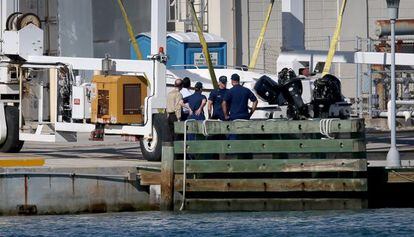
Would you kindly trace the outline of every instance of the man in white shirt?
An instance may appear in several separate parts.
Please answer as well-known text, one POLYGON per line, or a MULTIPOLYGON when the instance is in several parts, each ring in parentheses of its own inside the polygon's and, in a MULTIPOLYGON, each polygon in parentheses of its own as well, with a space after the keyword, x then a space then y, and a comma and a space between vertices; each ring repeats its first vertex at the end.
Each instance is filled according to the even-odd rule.
MULTIPOLYGON (((183 99, 184 99, 192 95, 192 92, 190 91, 191 83, 190 79, 188 77, 184 77, 182 81, 182 88, 180 92, 182 95, 183 99)), ((187 120, 188 117, 190 112, 186 107, 183 107, 183 110, 181 116, 181 121, 183 121, 187 120)))

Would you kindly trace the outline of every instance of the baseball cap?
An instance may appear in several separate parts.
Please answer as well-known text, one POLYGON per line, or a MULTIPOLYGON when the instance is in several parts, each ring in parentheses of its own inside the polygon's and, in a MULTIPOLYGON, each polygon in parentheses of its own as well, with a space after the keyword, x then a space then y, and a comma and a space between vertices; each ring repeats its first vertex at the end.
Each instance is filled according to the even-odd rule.
POLYGON ((231 76, 231 80, 236 81, 240 81, 240 76, 238 74, 234 74, 231 76))
POLYGON ((220 82, 224 84, 228 83, 227 82, 227 77, 225 76, 220 76, 219 78, 219 82, 220 82))
POLYGON ((195 88, 199 89, 203 88, 203 84, 200 82, 196 82, 195 87, 195 88))

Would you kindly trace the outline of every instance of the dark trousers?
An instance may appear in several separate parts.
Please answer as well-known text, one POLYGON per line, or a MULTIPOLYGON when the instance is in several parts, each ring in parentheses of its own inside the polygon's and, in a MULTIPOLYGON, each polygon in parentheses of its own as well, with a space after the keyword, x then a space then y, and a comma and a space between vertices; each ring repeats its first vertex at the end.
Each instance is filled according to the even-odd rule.
POLYGON ((174 122, 178 121, 177 117, 175 113, 169 113, 168 116, 168 122, 169 134, 168 141, 170 142, 174 141, 175 136, 174 127, 174 122))
POLYGON ((181 117, 181 121, 186 121, 188 119, 189 115, 189 113, 184 113, 182 110, 181 117))

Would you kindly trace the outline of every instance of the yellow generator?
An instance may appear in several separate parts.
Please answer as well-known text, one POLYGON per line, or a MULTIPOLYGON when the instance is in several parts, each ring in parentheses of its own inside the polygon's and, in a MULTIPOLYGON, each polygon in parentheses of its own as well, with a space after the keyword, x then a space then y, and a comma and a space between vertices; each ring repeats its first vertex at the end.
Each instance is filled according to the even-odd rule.
POLYGON ((138 124, 143 123, 144 115, 144 101, 147 94, 147 82, 145 78, 141 76, 111 75, 106 76, 102 75, 95 75, 92 81, 93 88, 91 116, 92 123, 113 124, 138 124))

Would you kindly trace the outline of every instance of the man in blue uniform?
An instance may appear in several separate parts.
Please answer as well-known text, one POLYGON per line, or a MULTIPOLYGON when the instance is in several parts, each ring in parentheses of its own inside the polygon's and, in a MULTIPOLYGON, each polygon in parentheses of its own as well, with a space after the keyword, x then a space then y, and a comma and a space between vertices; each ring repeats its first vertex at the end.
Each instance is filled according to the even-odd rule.
POLYGON ((195 84, 195 90, 194 94, 183 99, 181 103, 183 107, 188 109, 189 111, 189 115, 188 119, 203 120, 205 120, 204 112, 203 109, 207 102, 207 100, 206 96, 202 95, 202 91, 203 85, 200 81, 195 84))
POLYGON ((257 107, 258 102, 256 96, 252 92, 252 91, 240 85, 240 78, 238 74, 233 74, 231 77, 231 82, 233 86, 232 88, 228 90, 223 100, 222 106, 224 115, 226 120, 235 120, 240 119, 249 120, 252 114, 253 114, 257 107), (250 100, 253 104, 249 113, 248 102, 250 100), (230 109, 227 108, 230 107, 230 109))
POLYGON ((225 117, 223 112, 222 105, 223 99, 228 89, 226 89, 227 80, 227 76, 221 76, 219 79, 219 88, 212 91, 209 96, 208 101, 208 115, 209 119, 216 119, 225 120, 225 117))

